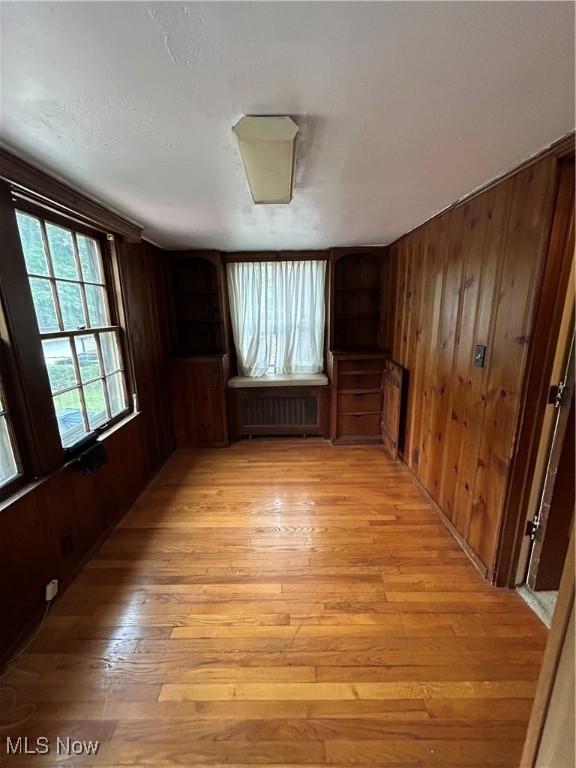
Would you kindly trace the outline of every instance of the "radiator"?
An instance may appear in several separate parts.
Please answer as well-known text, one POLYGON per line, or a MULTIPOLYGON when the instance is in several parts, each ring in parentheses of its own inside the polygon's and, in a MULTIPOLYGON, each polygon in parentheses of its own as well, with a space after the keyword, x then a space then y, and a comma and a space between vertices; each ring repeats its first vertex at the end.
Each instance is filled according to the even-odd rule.
POLYGON ((253 436, 312 435, 327 436, 329 431, 329 404, 330 388, 326 386, 311 387, 236 388, 228 389, 229 421, 232 440, 244 436, 253 436))
POLYGON ((250 396, 241 400, 241 421, 242 427, 259 426, 275 426, 282 427, 287 426, 316 427, 318 420, 318 402, 316 397, 303 396, 287 397, 280 396, 274 397, 266 397, 250 396))

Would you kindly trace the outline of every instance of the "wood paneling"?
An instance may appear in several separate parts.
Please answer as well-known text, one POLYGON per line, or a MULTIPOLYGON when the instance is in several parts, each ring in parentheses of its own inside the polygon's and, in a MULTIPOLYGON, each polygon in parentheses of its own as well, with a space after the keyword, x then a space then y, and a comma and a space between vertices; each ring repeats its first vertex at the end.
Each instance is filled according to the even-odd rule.
MULTIPOLYGON (((418 491, 408 473, 379 446, 334 448, 324 441, 243 441, 229 450, 178 451, 55 606, 39 636, 6 680, 15 689, 17 704, 36 704, 34 718, 4 735, 69 735, 102 740, 97 758, 72 761, 92 765, 374 765, 485 768, 518 764, 547 631, 518 595, 487 586, 418 491)), ((60 764, 61 756, 23 756, 25 765, 60 764)))
POLYGON ((157 469, 174 448, 174 437, 171 413, 169 369, 170 341, 170 328, 168 298, 168 257, 167 253, 144 241, 140 243, 123 243, 120 249, 120 263, 127 316, 128 331, 130 336, 139 407, 146 424, 144 438, 146 445, 145 459, 149 474, 157 469))
POLYGON ((393 307, 384 314, 384 335, 392 357, 409 371, 408 408, 405 435, 405 461, 491 574, 495 561, 497 540, 511 459, 535 301, 548 241, 557 180, 557 160, 549 156, 434 219, 390 246, 385 275, 386 294, 393 307), (474 366, 475 345, 486 346, 485 367, 474 366))
POLYGON ((228 444, 228 434, 226 410, 226 382, 229 377, 229 356, 225 354, 216 356, 180 358, 171 361, 171 391, 172 411, 177 447, 212 446, 224 446, 228 444))
POLYGON ((140 412, 114 428, 104 439, 108 462, 90 474, 84 474, 72 462, 22 492, 20 498, 8 500, 0 507, 0 601, 3 610, 0 625, 0 655, 11 647, 28 624, 44 609, 44 587, 51 578, 59 578, 61 591, 71 582, 81 565, 139 494, 155 470, 162 464, 174 447, 166 375, 168 369, 167 322, 165 318, 164 265, 162 252, 146 244, 130 244, 119 249, 128 330, 132 342, 134 371, 138 394, 140 412))

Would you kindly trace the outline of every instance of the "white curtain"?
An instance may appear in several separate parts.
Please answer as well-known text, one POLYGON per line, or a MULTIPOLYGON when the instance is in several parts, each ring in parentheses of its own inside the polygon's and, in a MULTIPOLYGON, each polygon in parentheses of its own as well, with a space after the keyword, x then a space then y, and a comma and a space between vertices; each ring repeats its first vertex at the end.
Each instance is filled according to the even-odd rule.
POLYGON ((228 264, 227 270, 232 326, 239 367, 244 376, 260 377, 266 374, 322 373, 325 314, 325 283, 326 261, 281 261, 276 262, 244 262, 228 264))

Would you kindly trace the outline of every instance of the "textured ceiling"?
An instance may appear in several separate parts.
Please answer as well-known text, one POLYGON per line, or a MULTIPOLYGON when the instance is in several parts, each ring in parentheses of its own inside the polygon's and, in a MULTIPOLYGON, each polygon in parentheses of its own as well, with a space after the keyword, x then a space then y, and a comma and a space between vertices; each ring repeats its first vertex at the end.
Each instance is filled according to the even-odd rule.
POLYGON ((390 242, 454 201, 571 130, 574 122, 574 5, 568 2, 282 3, 2 2, 1 143, 143 225, 146 237, 166 247, 211 247, 228 250, 309 248, 390 242), (300 126, 294 199, 290 206, 254 206, 248 190, 231 126, 244 114, 291 114, 300 126))

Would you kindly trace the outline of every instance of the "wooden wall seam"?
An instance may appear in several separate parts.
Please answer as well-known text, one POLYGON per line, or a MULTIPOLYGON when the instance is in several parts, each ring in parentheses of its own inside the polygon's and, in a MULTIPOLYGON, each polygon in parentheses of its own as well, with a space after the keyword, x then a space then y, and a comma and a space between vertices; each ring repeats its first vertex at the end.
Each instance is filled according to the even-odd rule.
POLYGON ((514 448, 533 314, 551 225, 558 161, 550 154, 460 205, 446 211, 390 246, 386 277, 392 284, 385 289, 394 305, 385 320, 385 333, 394 360, 409 370, 409 394, 404 461, 492 577, 506 489, 514 448), (486 346, 485 367, 474 366, 475 345, 486 346))

